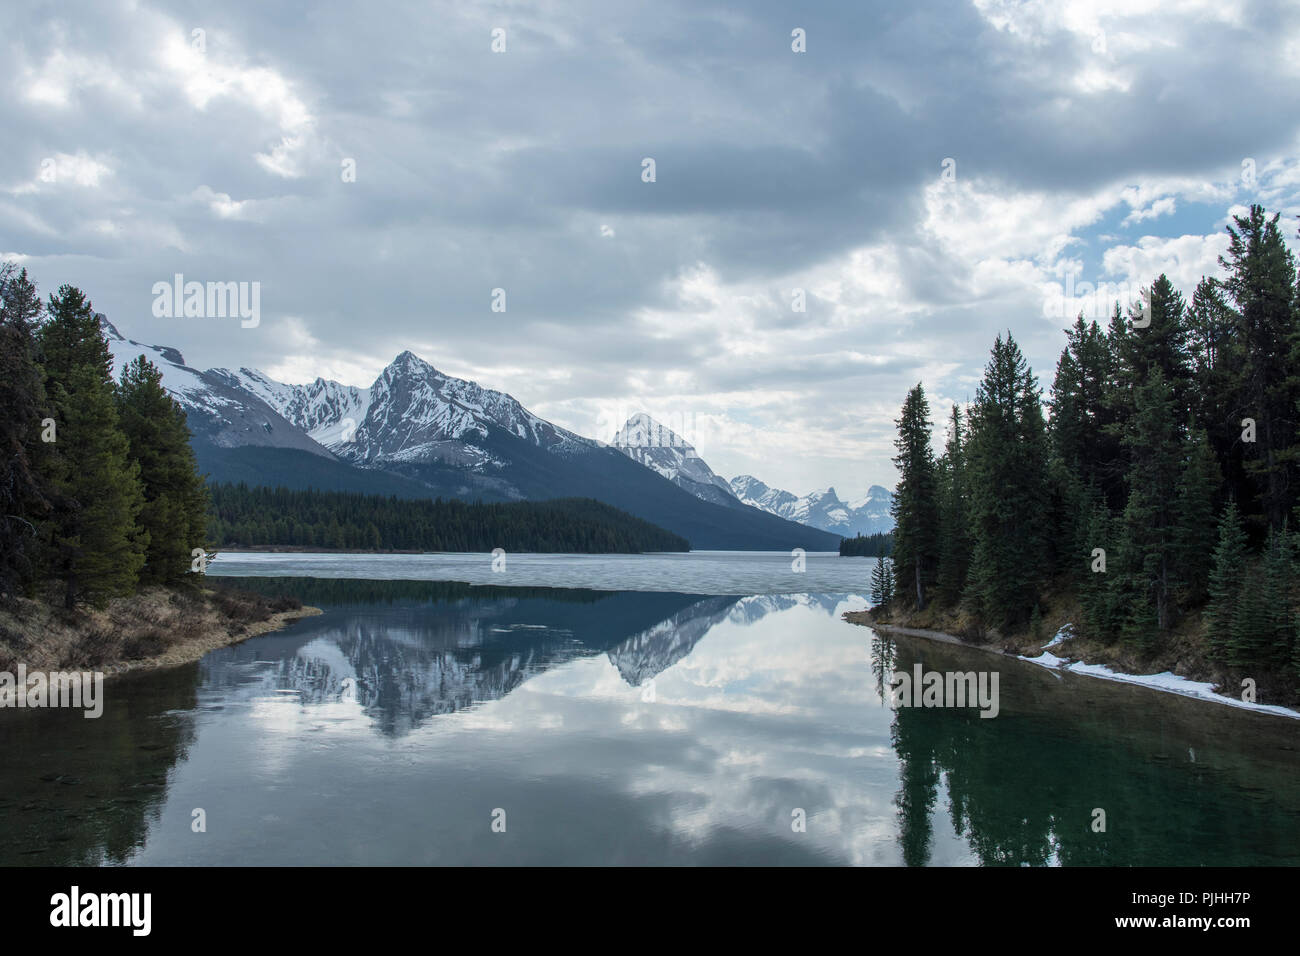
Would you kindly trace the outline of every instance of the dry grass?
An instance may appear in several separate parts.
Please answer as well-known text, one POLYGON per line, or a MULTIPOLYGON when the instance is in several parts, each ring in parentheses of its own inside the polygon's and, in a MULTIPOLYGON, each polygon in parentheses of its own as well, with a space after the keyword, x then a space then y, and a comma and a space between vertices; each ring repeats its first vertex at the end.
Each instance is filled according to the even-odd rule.
POLYGON ((22 598, 0 608, 0 670, 13 672, 20 662, 30 670, 98 670, 109 674, 151 666, 163 666, 197 659, 209 650, 271 630, 296 617, 319 612, 289 598, 268 599, 254 593, 224 589, 209 591, 152 587, 130 597, 116 599, 102 609, 80 608, 70 611, 42 602, 22 598))

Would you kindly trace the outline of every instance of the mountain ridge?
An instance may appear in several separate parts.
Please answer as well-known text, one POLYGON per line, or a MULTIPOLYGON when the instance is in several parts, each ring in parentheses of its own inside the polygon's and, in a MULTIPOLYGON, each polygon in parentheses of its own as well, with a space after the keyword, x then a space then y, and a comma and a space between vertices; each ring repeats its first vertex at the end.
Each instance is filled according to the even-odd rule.
POLYGON ((196 455, 212 479, 336 490, 375 491, 413 497, 437 496, 500 501, 590 496, 687 538, 695 549, 836 551, 838 536, 732 500, 729 505, 706 501, 605 443, 575 434, 533 414, 512 396, 442 373, 408 349, 398 355, 367 390, 319 379, 308 385, 284 385, 255 369, 197 371, 185 364, 180 351, 163 346, 147 346, 124 337, 104 316, 100 317, 115 357, 115 373, 136 354, 144 354, 163 370, 163 385, 178 399, 191 423, 196 455))

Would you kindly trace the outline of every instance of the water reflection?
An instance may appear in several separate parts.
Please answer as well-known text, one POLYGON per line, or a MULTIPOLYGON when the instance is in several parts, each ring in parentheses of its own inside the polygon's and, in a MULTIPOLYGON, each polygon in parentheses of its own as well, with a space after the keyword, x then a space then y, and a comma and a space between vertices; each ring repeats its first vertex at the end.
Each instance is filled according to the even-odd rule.
POLYGON ((326 614, 206 657, 200 664, 111 683, 103 719, 55 712, 0 712, 6 786, 0 798, 0 863, 418 863, 838 863, 888 865, 1300 863, 1300 811, 1294 726, 1284 721, 1091 680, 961 648, 905 639, 887 640, 838 618, 863 600, 843 594, 737 596, 488 587, 426 582, 272 579, 240 583, 299 595, 326 614), (988 721, 973 710, 890 709, 888 675, 916 663, 937 671, 997 668, 1001 674, 1001 715, 988 721), (208 833, 190 830, 192 808, 207 810, 208 833), (489 829, 495 808, 508 811, 507 833, 489 829), (1092 832, 1092 810, 1106 809, 1108 832, 1092 832))

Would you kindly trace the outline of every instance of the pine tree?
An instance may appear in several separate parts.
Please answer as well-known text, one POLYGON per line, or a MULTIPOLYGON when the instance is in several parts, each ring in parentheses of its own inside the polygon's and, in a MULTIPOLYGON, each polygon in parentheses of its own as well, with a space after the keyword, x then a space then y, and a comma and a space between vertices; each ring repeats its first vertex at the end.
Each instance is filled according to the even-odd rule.
POLYGON ((1115 413, 1107 398, 1116 374, 1110 344, 1095 320, 1087 324, 1080 315, 1072 329, 1067 330, 1067 344, 1060 357, 1052 388, 1051 411, 1051 440, 1054 454, 1079 491, 1094 483, 1103 489, 1112 505, 1123 501, 1121 454, 1118 437, 1113 427, 1115 413))
POLYGON ((129 444, 119 427, 108 346, 90 303, 81 291, 66 284, 48 299, 48 320, 38 330, 38 353, 56 428, 55 452, 47 462, 56 511, 44 525, 49 574, 63 583, 65 606, 70 607, 81 599, 100 606, 112 597, 130 593, 136 585, 148 537, 135 524, 143 503, 137 468, 129 459, 129 444))
POLYGON ((1114 544, 1117 538, 1112 517, 1101 493, 1094 484, 1086 497, 1087 506, 1080 519, 1080 559, 1077 563, 1080 601, 1086 629, 1090 636, 1105 641, 1116 636, 1115 604, 1110 565, 1106 559, 1116 551, 1114 544))
POLYGON ((877 555, 876 563, 871 572, 870 587, 870 597, 873 607, 882 608, 886 605, 886 571, 884 550, 882 546, 877 555))
POLYGON ((51 508, 41 476, 41 461, 45 455, 39 437, 45 415, 45 398, 40 373, 34 359, 34 328, 43 308, 35 287, 29 280, 25 269, 18 273, 10 262, 0 266, 0 408, 5 409, 0 419, 0 599, 24 589, 35 577, 34 555, 38 523, 51 508))
POLYGON ((1185 407, 1190 377, 1188 347, 1189 331, 1185 303, 1166 275, 1161 274, 1144 293, 1144 304, 1135 306, 1130 312, 1126 333, 1117 340, 1118 375, 1122 385, 1135 400, 1138 388, 1148 383, 1154 373, 1158 371, 1173 394, 1174 405, 1185 407))
POLYGON ((1204 603, 1208 597, 1209 559, 1216 544, 1215 513, 1215 499, 1222 482, 1218 466, 1206 432, 1198 429, 1192 432, 1187 446, 1186 461, 1178 485, 1174 550, 1174 564, 1183 605, 1190 607, 1204 603))
POLYGON ((1125 440, 1132 463, 1128 477, 1129 495, 1123 518, 1123 536, 1121 544, 1122 569, 1132 594, 1132 617, 1125 629, 1126 636, 1142 650, 1148 650, 1154 645, 1158 632, 1165 632, 1171 624, 1170 596, 1173 582, 1174 547, 1177 522, 1177 489, 1184 456, 1173 391, 1157 366, 1134 391, 1134 415, 1130 431, 1125 440))
POLYGON ((1271 532, 1257 573, 1241 582, 1237 600, 1238 610, 1232 624, 1228 662, 1239 671, 1252 671, 1266 676, 1279 672, 1290 656, 1292 614, 1288 606, 1292 567, 1292 548, 1289 534, 1285 532, 1271 532))
POLYGON ((203 546, 206 523, 207 492, 197 468, 183 409, 164 390, 161 372, 141 354, 123 370, 117 393, 117 405, 122 430, 129 440, 130 458, 138 466, 144 501, 138 521, 148 534, 148 544, 140 582, 148 584, 174 584, 184 579, 192 567, 192 550, 203 546))
POLYGON ((1012 336, 998 336, 970 412, 970 432, 968 452, 973 548, 967 593, 988 622, 998 626, 1015 627, 1026 622, 1043 580, 1051 573, 1042 519, 1047 505, 1047 443, 1037 384, 1012 336))
POLYGON ((937 570, 939 523, 936 468, 930 441, 929 407, 922 386, 918 383, 908 394, 896 425, 899 433, 894 445, 899 453, 894 459, 900 475, 891 509, 895 521, 893 555, 895 571, 912 594, 918 611, 925 609, 927 589, 934 583, 937 570))
POLYGON ((1212 277, 1203 277, 1197 285, 1187 312, 1188 335, 1187 340, 1189 365, 1192 382, 1191 406, 1197 425, 1206 431, 1219 458, 1226 459, 1232 442, 1240 432, 1239 417, 1234 421, 1234 393, 1238 387, 1236 372, 1241 364, 1239 343, 1233 334, 1238 320, 1225 300, 1222 285, 1212 277))
POLYGON ((940 538, 937 583, 937 589, 941 600, 949 606, 958 600, 965 586, 970 558, 967 471, 963 422, 959 407, 955 403, 952 408, 948 438, 941 464, 941 483, 940 538))
POLYGON ((1242 415, 1256 421, 1256 442, 1241 445, 1245 469, 1258 491, 1262 520, 1269 529, 1281 530, 1294 502, 1293 479, 1297 457, 1296 407, 1300 392, 1300 371, 1295 364, 1300 358, 1300 324, 1296 320, 1296 264, 1278 228, 1278 214, 1269 219, 1260 205, 1252 205, 1248 216, 1234 216, 1235 227, 1229 226, 1229 252, 1219 260, 1229 273, 1223 284, 1235 305, 1236 333, 1243 348, 1237 403, 1242 415))
POLYGON ((1210 599, 1205 615, 1211 659, 1221 662, 1227 662, 1236 616, 1238 599, 1246 576, 1247 539, 1235 501, 1229 501, 1218 523, 1218 543, 1214 552, 1213 565, 1208 584, 1210 599))

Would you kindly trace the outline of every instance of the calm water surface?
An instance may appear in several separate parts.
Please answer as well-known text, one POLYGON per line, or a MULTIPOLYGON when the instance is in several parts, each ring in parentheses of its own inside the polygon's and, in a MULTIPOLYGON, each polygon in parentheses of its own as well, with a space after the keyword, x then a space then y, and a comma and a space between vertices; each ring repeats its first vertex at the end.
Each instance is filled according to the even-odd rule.
MULTIPOLYGON (((97 721, 58 711, 0 711, 0 864, 848 864, 887 865, 1300 864, 1297 723, 1049 670, 963 648, 880 636, 839 617, 866 604, 859 592, 712 594, 749 569, 718 577, 697 573, 697 589, 610 591, 399 580, 262 577, 241 585, 296 593, 326 613, 182 667, 108 682, 105 714, 97 721), (976 710, 889 708, 886 674, 920 662, 927 670, 999 670, 1001 714, 982 720, 976 710), (1106 809, 1107 833, 1092 832, 1093 808, 1106 809), (196 807, 206 811, 206 833, 190 829, 196 807)), ((561 559, 545 575, 564 576, 571 561, 561 559)))
POLYGON ((867 591, 875 558, 841 558, 834 552, 807 552, 800 572, 792 555, 775 552, 698 552, 639 555, 599 555, 507 554, 502 568, 494 572, 492 554, 443 553, 411 555, 301 553, 222 553, 209 565, 209 573, 216 575, 260 576, 264 575, 372 579, 447 580, 478 584, 535 586, 746 595, 751 594, 867 591))

